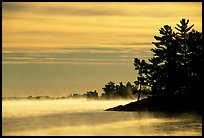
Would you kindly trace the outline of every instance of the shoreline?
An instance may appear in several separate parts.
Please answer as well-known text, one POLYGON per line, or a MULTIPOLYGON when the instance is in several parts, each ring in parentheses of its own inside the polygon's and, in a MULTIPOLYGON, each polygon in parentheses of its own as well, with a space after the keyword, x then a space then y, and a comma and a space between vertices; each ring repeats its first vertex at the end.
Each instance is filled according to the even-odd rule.
POLYGON ((183 96, 165 96, 161 95, 159 96, 150 96, 147 98, 142 99, 139 101, 132 102, 125 105, 118 105, 118 106, 106 109, 104 110, 107 111, 154 111, 173 112, 178 112, 193 111, 202 113, 202 101, 201 97, 183 96))

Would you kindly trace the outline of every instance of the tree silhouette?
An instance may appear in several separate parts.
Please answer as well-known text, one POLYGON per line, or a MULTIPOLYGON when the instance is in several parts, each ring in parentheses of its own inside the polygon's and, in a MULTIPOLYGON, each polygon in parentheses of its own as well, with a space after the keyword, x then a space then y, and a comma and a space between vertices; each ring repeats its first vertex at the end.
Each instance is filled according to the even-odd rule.
POLYGON ((186 64, 186 69, 188 73, 186 75, 188 79, 185 81, 187 81, 187 85, 190 93, 194 92, 194 94, 203 95, 202 90, 203 74, 203 55, 202 40, 202 33, 198 32, 194 30, 192 30, 188 35, 188 40, 187 42, 188 46, 187 53, 186 57, 187 61, 185 64, 186 64))
POLYGON ((118 97, 126 97, 126 89, 125 84, 124 86, 122 82, 121 81, 118 88, 119 90, 118 89, 119 93, 118 95, 120 96, 118 97))
POLYGON ((149 66, 146 62, 145 60, 141 60, 141 61, 137 58, 134 59, 135 70, 138 70, 138 78, 137 76, 138 81, 136 83, 140 84, 139 85, 138 97, 138 101, 140 100, 140 96, 142 91, 142 86, 150 84, 149 83, 149 77, 148 75, 149 69, 148 65, 149 66))
POLYGON ((165 93, 166 95, 170 95, 174 94, 175 82, 174 74, 176 71, 177 51, 178 49, 175 38, 175 33, 173 32, 171 27, 167 25, 164 26, 164 27, 159 30, 161 35, 162 36, 154 36, 154 38, 159 42, 151 42, 157 47, 150 50, 154 52, 154 56, 153 58, 149 60, 152 65, 153 70, 151 76, 152 74, 152 81, 154 82, 153 89, 154 91, 152 92, 158 91, 161 93, 165 93))
POLYGON ((115 92, 115 83, 111 81, 106 85, 104 86, 106 87, 102 88, 105 93, 104 93, 103 97, 108 98, 113 97, 113 96, 115 92))
POLYGON ((107 84, 106 84, 104 88, 102 88, 104 92, 105 93, 102 93, 101 97, 104 98, 109 98, 107 99, 114 98, 134 98, 133 92, 133 88, 134 86, 129 82, 128 81, 126 85, 123 84, 123 82, 118 83, 120 84, 115 84, 115 83, 111 81, 107 84))
POLYGON ((164 95, 177 95, 175 94, 184 95, 193 95, 195 88, 201 88, 200 82, 203 77, 203 72, 202 74, 203 66, 203 60, 202 37, 202 33, 198 32, 194 30, 191 30, 194 25, 188 26, 189 20, 182 19, 180 22, 181 25, 177 24, 177 27, 174 27, 179 31, 175 33, 170 26, 166 25, 159 30, 160 36, 154 36, 157 42, 152 42, 156 47, 150 50, 153 52, 153 57, 150 59, 148 64, 146 61, 135 58, 134 61, 135 70, 138 70, 138 75, 137 80, 140 85, 140 91, 138 95, 138 100, 140 99, 141 87, 142 85, 146 85, 151 87, 152 94, 155 95, 163 94, 164 95))
POLYGON ((126 97, 131 97, 129 98, 133 97, 133 88, 134 86, 129 82, 127 82, 126 87, 125 91, 126 89, 126 97))
POLYGON ((180 73, 182 76, 180 83, 181 87, 187 96, 188 95, 193 95, 191 94, 194 90, 198 91, 197 87, 198 88, 200 89, 202 87, 198 87, 200 86, 201 76, 201 70, 203 67, 203 59, 202 54, 203 56, 202 43, 202 33, 198 32, 194 30, 190 31, 194 25, 190 25, 192 26, 188 27, 189 20, 182 19, 180 22, 182 24, 180 25, 177 24, 178 27, 174 27, 178 30, 177 37, 177 42, 179 43, 180 47, 179 52, 181 53, 180 64, 179 64, 182 71, 180 71, 180 73))
POLYGON ((98 94, 96 90, 94 92, 90 91, 86 93, 86 97, 89 99, 97 99, 98 98, 98 94))

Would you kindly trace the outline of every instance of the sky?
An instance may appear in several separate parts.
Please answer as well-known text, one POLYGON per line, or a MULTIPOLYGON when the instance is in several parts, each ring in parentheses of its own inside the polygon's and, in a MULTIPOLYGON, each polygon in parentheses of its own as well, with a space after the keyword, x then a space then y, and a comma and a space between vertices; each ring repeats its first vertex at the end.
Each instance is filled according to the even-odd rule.
POLYGON ((152 57, 151 48, 155 48, 153 44, 155 35, 159 35, 159 29, 165 25, 169 25, 174 29, 181 19, 185 18, 190 20, 190 25, 194 23, 194 29, 198 31, 202 31, 202 2, 53 2, 2 2, 2 96, 25 96, 34 95, 65 96, 74 93, 84 93, 96 90, 99 94, 103 93, 102 89, 110 80, 116 83, 123 82, 125 85, 128 81, 133 84, 137 77, 137 73, 134 69, 133 61, 135 57, 146 59, 152 57))

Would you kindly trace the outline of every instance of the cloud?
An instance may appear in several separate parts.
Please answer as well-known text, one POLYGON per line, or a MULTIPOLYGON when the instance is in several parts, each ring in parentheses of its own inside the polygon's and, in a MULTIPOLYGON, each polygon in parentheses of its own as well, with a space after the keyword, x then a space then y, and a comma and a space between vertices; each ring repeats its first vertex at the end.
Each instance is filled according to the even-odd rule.
POLYGON ((101 64, 129 64, 133 60, 135 56, 148 56, 150 55, 150 51, 143 50, 135 48, 120 48, 106 47, 108 48, 102 47, 89 47, 75 48, 71 47, 69 48, 46 48, 48 49, 32 48, 26 49, 20 48, 19 47, 17 51, 15 48, 5 48, 3 49, 2 58, 3 64, 101 64))
POLYGON ((101 16, 118 15, 122 14, 113 10, 98 9, 92 8, 86 8, 72 7, 67 5, 67 7, 53 7, 55 6, 51 7, 42 9, 41 13, 50 13, 56 15, 71 15, 78 16, 76 15, 81 16, 101 16))
POLYGON ((202 29, 201 21, 202 17, 201 3, 140 3, 136 2, 130 3, 113 3, 115 2, 107 3, 85 3, 81 2, 73 3, 70 2, 66 3, 39 2, 29 3, 24 2, 14 3, 3 2, 2 31, 3 47, 36 47, 40 46, 49 47, 61 47, 68 44, 73 45, 95 45, 112 43, 117 45, 130 46, 134 46, 144 45, 141 43, 147 42, 151 43, 154 35, 158 33, 158 29, 165 24, 174 25, 179 22, 181 17, 186 17, 190 19, 190 23, 193 23, 198 29, 202 29))
POLYGON ((21 11, 29 9, 28 8, 28 6, 25 6, 27 5, 21 3, 19 4, 20 3, 8 2, 3 2, 2 4, 2 8, 3 10, 16 11, 21 11))
POLYGON ((118 15, 123 13, 118 10, 112 9, 108 9, 104 7, 98 6, 101 8, 95 8, 95 4, 91 6, 87 6, 86 2, 85 4, 84 2, 84 6, 77 6, 77 4, 71 3, 62 3, 64 4, 58 3, 31 3, 12 3, 4 2, 2 8, 3 6, 3 10, 18 12, 26 11, 27 12, 32 12, 38 14, 42 14, 61 15, 65 15, 84 16, 101 16, 114 15, 118 15))
POLYGON ((3 9, 6 10, 18 12, 26 11, 27 12, 39 14, 43 14, 55 16, 55 15, 68 16, 110 16, 143 17, 159 17, 166 18, 178 16, 189 16, 187 15, 196 16, 201 16, 200 10, 196 9, 193 8, 197 6, 202 3, 199 3, 162 3, 163 2, 157 3, 141 3, 137 2, 129 3, 122 3, 114 2, 110 3, 96 2, 98 3, 92 2, 85 2, 87 3, 80 2, 75 3, 73 2, 59 3, 45 2, 47 3, 42 2, 38 3, 5 3, 4 1, 3 5, 3 9), (190 6, 193 7, 189 10, 186 6, 188 7, 190 6), (168 4, 168 8, 166 8, 167 6, 168 4))
POLYGON ((61 62, 65 60, 82 59, 89 60, 98 59, 116 59, 120 60, 127 56, 132 57, 137 55, 142 57, 149 56, 150 50, 153 46, 151 43, 154 35, 157 35, 159 27, 165 24, 178 23, 179 19, 175 19, 179 16, 184 16, 193 17, 198 25, 198 29, 201 25, 199 21, 202 16, 201 9, 202 3, 129 3, 81 3, 83 2, 76 3, 72 2, 66 3, 39 2, 41 3, 13 3, 3 2, 3 20, 2 31, 3 60, 7 63, 16 60, 16 62, 30 58, 34 58, 32 63, 43 62, 48 60, 61 62))
POLYGON ((119 45, 135 45, 144 46, 142 45, 147 46, 152 45, 152 43, 150 42, 131 42, 127 43, 122 43, 119 45))

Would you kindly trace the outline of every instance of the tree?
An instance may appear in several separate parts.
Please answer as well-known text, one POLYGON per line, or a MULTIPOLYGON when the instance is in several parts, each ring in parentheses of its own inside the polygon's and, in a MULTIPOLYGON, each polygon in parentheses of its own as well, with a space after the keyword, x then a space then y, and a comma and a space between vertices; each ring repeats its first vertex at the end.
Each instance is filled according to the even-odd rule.
POLYGON ((199 31, 192 30, 188 35, 188 40, 187 42, 188 46, 187 53, 186 57, 187 61, 185 64, 186 64, 186 68, 188 72, 186 75, 188 79, 186 80, 188 81, 187 84, 189 91, 190 95, 193 91, 194 94, 203 95, 202 91, 202 85, 204 76, 203 75, 203 55, 204 51, 202 45, 202 33, 198 32, 199 31))
POLYGON ((122 98, 122 97, 126 97, 126 89, 125 84, 124 86, 122 82, 120 82, 118 89, 118 93, 119 91, 118 96, 122 98))
POLYGON ((96 90, 93 92, 91 91, 87 92, 86 97, 89 99, 97 99, 98 98, 98 94, 96 90))
MULTIPOLYGON (((178 32, 174 32, 170 26, 166 25, 159 30, 160 36, 154 36, 157 42, 152 42, 156 47, 150 50, 153 52, 153 58, 149 59, 149 63, 143 60, 135 58, 134 62, 135 70, 138 70, 138 75, 137 80, 140 85, 140 92, 142 85, 147 85, 151 87, 152 93, 153 95, 157 95, 161 94, 166 95, 173 95, 178 94, 191 95, 194 93, 193 90, 195 87, 200 88, 200 83, 203 76, 203 60, 202 37, 202 33, 198 32, 194 30, 191 30, 194 25, 188 26, 189 20, 182 19, 180 22, 181 25, 177 24, 176 28, 178 32)), ((140 93, 138 94, 138 101, 140 97, 140 93)))
POLYGON ((132 98, 133 97, 132 92, 133 94, 133 85, 129 82, 127 82, 126 87, 126 97, 132 98))
POLYGON ((115 87, 116 87, 114 82, 110 81, 107 85, 106 84, 104 88, 102 88, 104 92, 104 95, 102 95, 106 98, 110 98, 113 97, 113 96, 115 92, 115 87))
POLYGON ((136 83, 140 84, 139 85, 138 97, 138 101, 140 100, 140 96, 142 91, 142 86, 150 84, 149 83, 149 78, 148 80, 149 76, 148 75, 149 69, 148 65, 145 60, 141 60, 141 61, 137 58, 135 58, 134 61, 135 70, 138 70, 138 78, 137 76, 138 81, 136 83))
POLYGON ((196 90, 197 91, 201 91, 196 88, 198 88, 200 89, 201 84, 200 84, 202 76, 201 70, 203 69, 203 59, 202 54, 203 56, 202 41, 202 33, 198 32, 194 30, 191 30, 194 25, 190 25, 192 26, 188 27, 189 20, 182 19, 181 22, 180 20, 181 25, 177 24, 178 27, 174 27, 178 30, 177 35, 177 41, 179 44, 180 45, 179 50, 181 56, 180 61, 179 67, 181 71, 180 72, 181 76, 180 81, 180 87, 182 88, 186 95, 192 95, 191 93, 196 90))
POLYGON ((159 42, 151 42, 157 47, 150 50, 154 52, 154 57, 151 59, 148 60, 150 61, 153 71, 152 69, 151 79, 153 82, 153 92, 160 91, 158 92, 163 93, 167 95, 173 95, 175 90, 173 89, 176 88, 175 83, 174 73, 176 73, 176 62, 178 57, 177 56, 177 52, 178 48, 175 37, 175 34, 170 26, 166 25, 164 27, 159 30, 161 36, 154 36, 154 38, 159 42))
POLYGON ((118 83, 120 84, 115 84, 115 83, 111 81, 107 84, 106 84, 104 88, 102 88, 104 92, 101 97, 106 98, 133 98, 133 95, 134 97, 132 90, 133 92, 133 85, 129 82, 128 81, 126 85, 123 84, 123 82, 118 83))

